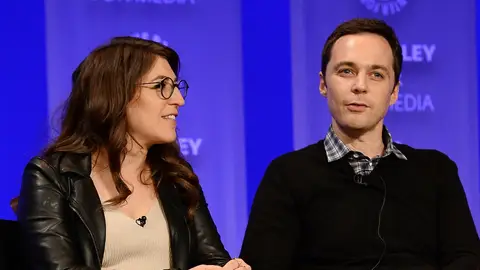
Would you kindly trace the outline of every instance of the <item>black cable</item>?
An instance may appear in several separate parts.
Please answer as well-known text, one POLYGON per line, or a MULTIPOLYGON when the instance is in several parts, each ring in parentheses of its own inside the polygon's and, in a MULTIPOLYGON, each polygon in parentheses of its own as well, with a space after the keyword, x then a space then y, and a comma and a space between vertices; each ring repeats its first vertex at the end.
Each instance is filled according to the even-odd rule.
POLYGON ((371 269, 371 270, 375 270, 380 264, 386 252, 386 248, 387 246, 386 242, 382 236, 380 230, 381 232, 381 223, 383 211, 386 201, 387 194, 387 190, 386 183, 382 177, 380 176, 379 176, 383 184, 384 188, 384 194, 382 204, 379 211, 378 219, 377 234, 380 240, 382 241, 383 245, 383 250, 376 264, 371 269))

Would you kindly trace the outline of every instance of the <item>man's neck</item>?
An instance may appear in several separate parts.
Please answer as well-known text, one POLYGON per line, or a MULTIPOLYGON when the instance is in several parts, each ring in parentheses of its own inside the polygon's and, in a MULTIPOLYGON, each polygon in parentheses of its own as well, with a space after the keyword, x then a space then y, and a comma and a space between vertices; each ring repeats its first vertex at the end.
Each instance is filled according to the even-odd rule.
POLYGON ((366 131, 356 130, 350 130, 342 128, 333 121, 332 127, 336 135, 349 149, 353 151, 357 151, 363 153, 366 157, 372 158, 377 156, 381 156, 384 152, 385 148, 382 137, 383 131, 383 122, 379 123, 376 127, 371 130, 366 131))

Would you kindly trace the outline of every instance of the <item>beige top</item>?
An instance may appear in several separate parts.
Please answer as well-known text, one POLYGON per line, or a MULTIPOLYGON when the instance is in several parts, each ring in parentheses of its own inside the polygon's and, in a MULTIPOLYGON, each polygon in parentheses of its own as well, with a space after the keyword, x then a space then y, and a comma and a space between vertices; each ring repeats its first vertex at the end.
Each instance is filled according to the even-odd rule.
POLYGON ((158 270, 169 269, 171 260, 169 232, 168 227, 163 210, 160 204, 154 204, 146 215, 147 219, 144 227, 137 225, 136 221, 126 215, 120 210, 116 208, 105 208, 106 232, 106 239, 105 248, 102 266, 101 270, 158 270))

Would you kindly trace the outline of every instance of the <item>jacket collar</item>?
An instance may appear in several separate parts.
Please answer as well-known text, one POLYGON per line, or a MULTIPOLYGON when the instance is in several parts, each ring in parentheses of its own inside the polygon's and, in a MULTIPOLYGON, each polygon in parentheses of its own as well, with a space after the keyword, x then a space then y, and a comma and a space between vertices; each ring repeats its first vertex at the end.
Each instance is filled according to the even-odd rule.
POLYGON ((59 161, 59 167, 61 173, 75 173, 85 177, 90 177, 91 169, 91 154, 89 153, 79 154, 81 153, 63 153, 59 161))

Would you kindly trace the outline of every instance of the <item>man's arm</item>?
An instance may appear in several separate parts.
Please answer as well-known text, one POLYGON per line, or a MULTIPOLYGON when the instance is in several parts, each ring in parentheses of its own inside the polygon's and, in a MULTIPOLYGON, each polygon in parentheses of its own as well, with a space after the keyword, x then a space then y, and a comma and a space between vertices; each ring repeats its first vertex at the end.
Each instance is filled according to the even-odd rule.
POLYGON ((437 167, 441 173, 438 177, 439 185, 438 192, 438 210, 437 208, 438 228, 439 262, 443 270, 458 270, 456 269, 469 270, 480 269, 480 244, 477 232, 470 211, 464 189, 458 175, 458 169, 455 163, 446 156, 442 154, 442 159, 438 162, 437 167))
POLYGON ((295 207, 295 203, 284 174, 282 172, 283 167, 277 161, 273 161, 268 167, 255 196, 241 252, 240 257, 255 270, 285 270, 294 269, 293 265, 293 261, 297 240, 299 236, 299 222, 295 207))

